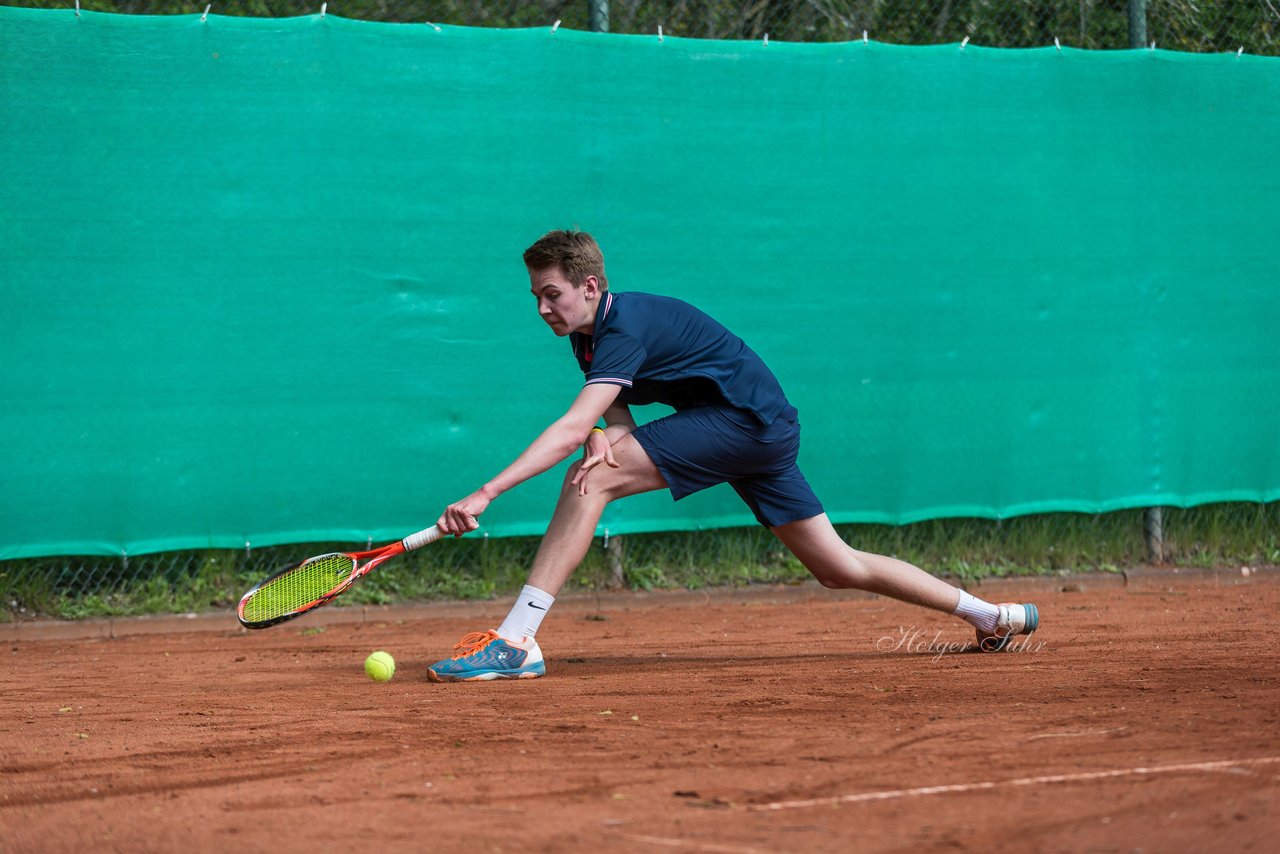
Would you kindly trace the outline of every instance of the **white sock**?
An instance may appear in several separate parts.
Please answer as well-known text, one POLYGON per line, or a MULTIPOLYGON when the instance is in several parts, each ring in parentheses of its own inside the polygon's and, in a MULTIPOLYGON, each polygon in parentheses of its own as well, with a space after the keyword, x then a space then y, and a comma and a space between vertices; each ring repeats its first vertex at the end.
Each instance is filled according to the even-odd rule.
POLYGON ((529 585, 525 585, 507 617, 497 631, 500 636, 510 640, 519 641, 525 638, 533 638, 548 610, 554 602, 554 597, 539 589, 529 585))
POLYGON ((993 634, 997 624, 999 613, 997 606, 975 597, 965 591, 961 590, 959 603, 952 613, 974 626, 977 630, 986 634, 993 634))

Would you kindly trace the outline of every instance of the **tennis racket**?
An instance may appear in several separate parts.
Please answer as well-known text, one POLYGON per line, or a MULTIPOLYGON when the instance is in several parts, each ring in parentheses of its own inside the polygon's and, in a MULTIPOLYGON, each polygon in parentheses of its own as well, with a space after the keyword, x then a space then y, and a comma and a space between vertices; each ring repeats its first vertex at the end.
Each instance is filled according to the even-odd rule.
POLYGON ((344 592, 357 580, 391 557, 419 548, 440 538, 442 534, 435 525, 394 543, 368 551, 348 553, 329 553, 309 558, 297 565, 283 569, 250 589, 241 599, 237 610, 239 622, 247 628, 256 629, 266 628, 300 616, 331 601, 344 592))

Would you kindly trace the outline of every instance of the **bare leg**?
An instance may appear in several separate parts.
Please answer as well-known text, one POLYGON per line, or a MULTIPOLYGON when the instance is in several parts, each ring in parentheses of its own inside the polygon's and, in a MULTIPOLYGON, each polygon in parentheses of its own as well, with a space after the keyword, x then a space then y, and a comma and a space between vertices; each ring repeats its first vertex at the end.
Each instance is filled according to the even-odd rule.
POLYGON ((577 487, 570 483, 580 467, 575 463, 565 478, 553 517, 535 558, 527 583, 554 596, 585 557, 604 509, 609 502, 625 496, 665 488, 666 482, 638 442, 628 434, 613 444, 614 459, 620 464, 617 469, 600 464, 588 474, 588 494, 580 495, 577 487))
POLYGON ((817 516, 770 529, 823 585, 830 588, 857 588, 950 614, 955 611, 960 598, 958 589, 910 564, 893 558, 857 551, 842 541, 826 515, 817 516))

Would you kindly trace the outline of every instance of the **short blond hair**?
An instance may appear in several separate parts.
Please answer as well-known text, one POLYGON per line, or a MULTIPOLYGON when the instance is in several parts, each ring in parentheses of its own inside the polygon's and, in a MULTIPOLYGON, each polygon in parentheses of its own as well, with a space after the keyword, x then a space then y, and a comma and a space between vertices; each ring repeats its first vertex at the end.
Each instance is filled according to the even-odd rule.
POLYGON ((573 230, 553 230, 540 238, 523 253, 523 260, 529 271, 542 271, 556 266, 575 287, 581 287, 589 276, 597 277, 601 290, 607 290, 608 286, 605 270, 603 255, 599 246, 592 236, 586 232, 573 230))

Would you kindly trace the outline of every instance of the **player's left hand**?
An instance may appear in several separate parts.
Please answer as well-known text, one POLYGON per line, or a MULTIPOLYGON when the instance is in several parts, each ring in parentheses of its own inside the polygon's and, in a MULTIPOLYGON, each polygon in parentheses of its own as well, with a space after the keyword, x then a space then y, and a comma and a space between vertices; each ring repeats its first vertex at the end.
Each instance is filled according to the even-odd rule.
POLYGON ((584 458, 578 472, 571 482, 574 486, 578 487, 579 494, 584 495, 588 494, 587 481, 591 470, 602 462, 613 468, 621 467, 619 463, 615 460, 610 442, 604 433, 593 430, 589 435, 584 447, 584 458))

